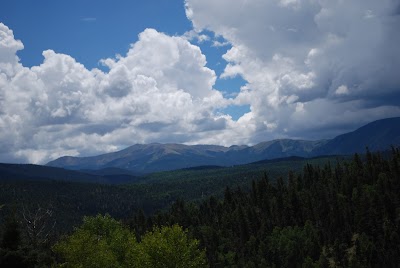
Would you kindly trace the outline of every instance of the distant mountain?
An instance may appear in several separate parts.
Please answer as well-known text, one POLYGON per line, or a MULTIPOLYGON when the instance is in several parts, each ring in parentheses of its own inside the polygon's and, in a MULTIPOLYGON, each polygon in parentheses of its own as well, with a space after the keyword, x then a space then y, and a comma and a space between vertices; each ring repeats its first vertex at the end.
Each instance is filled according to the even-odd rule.
POLYGON ((126 170, 136 173, 147 173, 172 170, 202 166, 228 166, 237 165, 270 159, 294 156, 303 157, 309 157, 321 155, 328 155, 351 154, 355 152, 364 152, 367 145, 371 151, 380 150, 386 150, 392 145, 400 145, 400 118, 390 118, 373 122, 358 129, 353 132, 341 135, 331 140, 321 140, 315 141, 282 139, 264 142, 258 144, 254 146, 235 146, 228 147, 212 145, 195 145, 191 146, 180 144, 137 144, 120 151, 91 157, 76 157, 66 156, 47 163, 48 166, 79 170, 93 170, 115 168, 126 170))
POLYGON ((128 170, 137 173, 148 173, 160 171, 164 171, 201 166, 229 166, 243 164, 257 161, 269 158, 286 157, 294 155, 304 156, 308 156, 316 146, 324 145, 323 141, 314 141, 288 140, 277 140, 261 143, 251 147, 247 146, 235 146, 227 147, 211 145, 194 145, 192 146, 180 144, 137 144, 120 151, 91 157, 77 157, 65 156, 48 163, 47 166, 60 167, 78 170, 92 170, 108 168, 116 168, 128 170))
POLYGON ((355 131, 340 135, 329 141, 323 146, 316 148, 313 152, 314 155, 320 155, 327 154, 332 155, 337 154, 345 155, 352 154, 356 152, 365 152, 367 146, 370 151, 382 151, 390 149, 390 146, 400 146, 400 117, 395 118, 389 118, 375 121, 357 129, 355 131))
POLYGON ((110 167, 124 169, 139 173, 145 173, 157 171, 171 170, 181 168, 186 168, 195 166, 218 165, 226 166, 231 163, 226 161, 222 157, 229 149, 223 146, 203 145, 197 145, 191 146, 179 144, 160 144, 154 143, 152 144, 137 144, 120 151, 92 157, 72 157, 68 156, 60 158, 47 164, 49 166, 61 167, 78 170, 83 169, 101 169, 110 167))

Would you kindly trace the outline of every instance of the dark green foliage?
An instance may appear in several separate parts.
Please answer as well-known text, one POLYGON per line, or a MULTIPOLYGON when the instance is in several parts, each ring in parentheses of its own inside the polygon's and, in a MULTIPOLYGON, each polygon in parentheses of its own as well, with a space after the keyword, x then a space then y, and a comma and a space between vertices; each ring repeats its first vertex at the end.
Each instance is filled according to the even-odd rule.
MULTIPOLYGON (((114 241, 128 236, 138 244, 153 246, 160 240, 160 250, 165 250, 165 254, 144 256, 140 261, 149 265, 155 265, 150 258, 162 259, 171 252, 164 239, 177 230, 162 232, 162 226, 173 226, 177 224, 188 230, 184 236, 176 235, 177 241, 188 241, 185 237, 198 239, 200 248, 205 250, 210 267, 397 267, 400 261, 400 149, 393 148, 389 154, 372 153, 367 150, 366 155, 355 155, 352 161, 340 159, 320 159, 272 163, 262 177, 265 164, 234 167, 230 169, 198 170, 186 170, 156 174, 147 181, 130 186, 118 186, 47 181, 2 183, 0 190, 0 204, 8 204, 10 200, 23 200, 27 209, 45 207, 52 210, 57 221, 56 231, 69 230, 75 225, 77 217, 107 212, 117 219, 122 219, 131 230, 129 235, 120 230, 103 235, 111 238, 95 246, 100 250, 104 250, 103 259, 105 264, 119 262, 127 257, 113 251, 119 244, 114 241), (153 215, 155 209, 170 208, 153 215), (143 243, 146 234, 151 237, 143 243)), ((14 222, 0 218, 1 224, 0 235, 2 239, 1 258, 2 264, 15 263, 14 267, 50 266, 54 261, 48 251, 52 242, 43 243, 42 235, 35 240, 31 240, 27 227, 17 205, 17 213, 14 222)), ((135 253, 141 247, 135 247, 129 261, 138 262, 135 253)), ((77 239, 93 239, 85 230, 77 239)), ((0 206, 0 216, 5 215, 4 210, 0 206)), ((112 226, 120 226, 114 220, 112 226)), ((83 247, 90 251, 92 247, 83 247)))
MULTIPOLYGON (((5 221, 2 227, 3 231, 1 236, 0 245, 0 267, 47 267, 54 263, 53 257, 49 247, 50 243, 44 243, 49 241, 41 240, 40 243, 33 244, 29 236, 29 228, 25 223, 22 216, 18 215, 15 209, 12 209, 6 217, 5 221)), ((39 222, 35 222, 35 224, 39 224, 39 222)), ((39 230, 43 230, 41 227, 39 230)))
POLYGON ((0 267, 25 267, 25 262, 24 258, 23 253, 20 249, 21 243, 21 234, 18 222, 14 211, 8 217, 4 225, 4 230, 1 238, 0 245, 0 267))
MULTIPOLYGON (((222 197, 226 186, 233 188, 239 186, 246 190, 250 189, 251 181, 258 178, 267 170, 269 175, 274 178, 285 175, 290 168, 296 171, 301 170, 304 164, 308 162, 315 164, 325 163, 329 161, 335 161, 334 157, 327 158, 294 160, 286 159, 271 163, 252 164, 218 169, 213 168, 198 170, 181 170, 169 172, 156 173, 142 178, 140 182, 129 185, 112 185, 76 182, 80 177, 75 180, 72 176, 70 181, 42 179, 38 180, 17 178, 9 177, 0 172, 0 205, 8 206, 12 203, 16 203, 17 211, 23 211, 23 206, 29 211, 35 211, 38 207, 49 208, 53 211, 53 218, 57 221, 56 228, 60 232, 70 231, 79 224, 84 216, 108 213, 115 218, 122 219, 132 216, 136 211, 141 210, 147 215, 169 207, 178 199, 189 201, 203 200, 211 195, 222 197)), ((32 169, 25 169, 21 166, 19 172, 25 174, 32 173, 32 169)), ((46 168, 52 170, 56 168, 35 166, 35 169, 40 169, 43 174, 46 168)), ((58 176, 57 173, 51 173, 46 177, 58 176)), ((65 171, 70 175, 73 171, 65 171)), ((2 212, 0 209, 0 222, 2 212)))
POLYGON ((17 250, 21 242, 21 235, 18 222, 15 213, 15 211, 13 211, 6 220, 2 237, 0 244, 0 247, 4 249, 11 250, 17 250))
POLYGON ((206 252, 211 267, 396 267, 400 262, 400 201, 399 194, 400 180, 399 176, 400 154, 399 149, 393 149, 390 160, 386 160, 379 154, 371 154, 368 150, 365 159, 355 154, 353 161, 328 163, 323 166, 305 165, 302 175, 290 172, 286 178, 280 177, 272 184, 266 175, 262 179, 252 181, 250 191, 226 187, 222 201, 212 197, 202 202, 197 206, 179 201, 167 212, 148 218, 154 224, 172 224, 177 223, 187 227, 193 236, 199 239, 206 252))

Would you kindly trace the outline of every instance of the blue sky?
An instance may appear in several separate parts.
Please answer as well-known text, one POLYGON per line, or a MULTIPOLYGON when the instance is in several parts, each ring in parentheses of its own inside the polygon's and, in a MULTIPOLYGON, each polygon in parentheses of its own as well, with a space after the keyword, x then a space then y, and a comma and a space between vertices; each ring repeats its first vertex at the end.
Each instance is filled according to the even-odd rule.
POLYGON ((41 0, 41 1, 18 0, 14 1, 3 1, 1 11, 1 20, 14 31, 16 38, 23 39, 26 48, 19 53, 25 65, 30 66, 39 64, 43 61, 41 52, 47 49, 52 49, 58 52, 71 55, 88 68, 98 67, 99 59, 113 56, 119 53, 126 53, 130 44, 136 41, 138 34, 147 28, 153 28, 171 35, 182 34, 191 29, 191 22, 186 18, 185 11, 182 1, 168 0, 130 1, 125 0, 117 1, 76 0, 64 1, 41 0))
POLYGON ((398 71, 400 64, 400 9, 397 1, 385 0, 322 1, 304 0, 165 0, 131 1, 79 0, 63 1, 46 0, 36 1, 8 0, 1 3, 0 18, 0 161, 43 163, 63 155, 87 156, 122 149, 135 143, 168 142, 191 144, 251 144, 279 138, 308 139, 312 140, 330 138, 375 120, 387 117, 400 116, 400 78, 398 71))
MULTIPOLYGON (((131 44, 138 40, 138 34, 148 27, 172 36, 184 34, 192 29, 192 22, 186 17, 184 4, 182 0, 160 0, 138 1, 120 0, 116 2, 109 1, 87 0, 57 1, 46 0, 42 1, 18 0, 16 1, 7 1, 2 5, 1 20, 14 31, 16 38, 23 41, 25 48, 17 53, 23 64, 30 67, 40 64, 43 60, 42 52, 47 49, 51 49, 57 52, 70 55, 88 68, 103 68, 99 61, 104 58, 113 57, 117 54, 126 54, 131 44)), ((193 40, 194 44, 198 45, 207 58, 207 66, 215 71, 218 76, 223 72, 225 65, 222 56, 231 46, 216 47, 209 41, 200 42, 193 40)), ((227 95, 239 92, 240 88, 245 82, 239 76, 232 79, 220 79, 216 81, 215 87, 227 95)), ((248 105, 236 106, 231 106, 220 111, 227 112, 236 120, 250 109, 248 105)), ((216 39, 224 42, 223 38, 216 39)), ((212 32, 207 33, 212 36, 212 32)))

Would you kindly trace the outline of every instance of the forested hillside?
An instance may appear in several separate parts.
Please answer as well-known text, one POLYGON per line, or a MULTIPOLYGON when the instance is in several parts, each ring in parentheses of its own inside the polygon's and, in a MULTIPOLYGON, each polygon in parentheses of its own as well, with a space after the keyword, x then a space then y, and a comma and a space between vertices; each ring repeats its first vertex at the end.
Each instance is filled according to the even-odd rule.
POLYGON ((220 200, 212 197, 198 205, 188 204, 181 200, 176 202, 168 212, 145 219, 142 215, 138 215, 128 224, 140 234, 153 225, 168 225, 176 223, 190 230, 194 237, 198 238, 206 249, 210 267, 397 267, 400 262, 400 241, 399 237, 400 209, 400 150, 393 150, 391 160, 385 160, 378 154, 367 153, 364 163, 357 154, 351 163, 328 164, 322 167, 306 165, 302 173, 297 175, 290 172, 286 178, 279 177, 275 184, 267 176, 252 183, 251 192, 245 192, 240 189, 226 188, 224 198, 220 200))
MULTIPOLYGON (((336 157, 326 157, 313 159, 296 159, 290 158, 232 167, 206 167, 165 172, 151 174, 145 177, 137 177, 133 183, 124 185, 116 185, 93 183, 87 183, 81 173, 58 169, 54 172, 52 167, 29 166, 26 172, 24 171, 25 165, 8 165, 8 167, 14 166, 12 172, 2 173, 0 167, 0 207, 0 226, 3 217, 13 206, 20 216, 23 209, 34 212, 39 208, 51 210, 53 218, 57 221, 56 228, 61 232, 68 231, 81 222, 83 216, 89 216, 107 213, 119 219, 130 217, 139 209, 143 210, 146 214, 151 214, 156 211, 168 208, 178 199, 183 199, 187 201, 198 201, 213 195, 222 198, 225 186, 233 188, 240 187, 245 190, 250 189, 251 181, 260 177, 266 171, 273 179, 286 174, 289 170, 300 171, 306 163, 311 163, 316 165, 325 163, 329 161, 336 161, 336 157), (50 169, 45 178, 37 179, 46 169, 50 169), (35 172, 39 169, 40 173, 35 172)), ((98 181, 104 180, 111 181, 121 178, 115 175, 105 178, 97 176, 92 176, 98 181)))
MULTIPOLYGON (((90 221, 101 229, 87 229, 84 224, 68 237, 62 236, 71 233, 58 228, 58 222, 68 218, 68 214, 60 214, 56 218, 51 209, 40 209, 32 210, 24 207, 0 205, 3 217, 0 234, 0 267, 13 267, 4 264, 18 263, 27 267, 48 266, 81 258, 74 255, 91 248, 98 248, 105 252, 97 260, 106 260, 109 264, 116 255, 121 268, 137 258, 136 254, 150 251, 141 244, 142 238, 150 239, 153 246, 158 247, 155 237, 163 226, 180 226, 187 231, 188 243, 198 240, 199 254, 205 250, 208 266, 213 267, 396 267, 400 261, 400 196, 400 149, 393 149, 389 155, 367 152, 364 158, 356 154, 351 161, 345 160, 331 161, 321 165, 308 163, 298 172, 291 171, 284 175, 275 177, 266 173, 253 181, 248 187, 226 187, 221 197, 212 196, 196 202, 189 202, 182 196, 167 210, 151 213, 136 209, 136 214, 126 214, 122 211, 132 213, 131 202, 135 202, 135 195, 121 203, 121 197, 128 193, 134 194, 128 188, 105 185, 95 187, 90 193, 91 205, 84 204, 80 201, 86 190, 76 191, 69 205, 78 208, 77 214, 84 212, 90 215, 110 212, 117 220, 121 220, 124 228, 133 234, 134 240, 130 236, 123 236, 123 250, 127 255, 122 255, 120 244, 112 241, 122 241, 113 236, 113 228, 120 228, 109 220, 104 223, 99 217, 90 221), (102 198, 116 200, 108 205, 102 198), (105 229, 106 237, 95 232, 105 229), (113 193, 113 197, 102 193, 113 193)), ((162 249, 178 260, 181 252, 165 244, 162 249)), ((143 194, 151 189, 149 182, 149 187, 137 188, 135 194, 143 194)), ((35 194, 46 196, 38 187, 35 194)), ((56 200, 62 200, 63 196, 55 195, 56 200)), ((156 178, 153 183, 162 188, 156 178)), ((88 190, 94 184, 85 184, 88 190)), ((163 200, 160 189, 157 195, 163 200)), ((27 189, 36 189, 31 184, 27 189)), ((61 186, 60 182, 49 182, 61 186)), ((174 183, 182 183, 181 178, 174 183)), ((64 187, 70 187, 64 181, 64 187)), ((181 232, 177 229, 179 238, 181 232)))

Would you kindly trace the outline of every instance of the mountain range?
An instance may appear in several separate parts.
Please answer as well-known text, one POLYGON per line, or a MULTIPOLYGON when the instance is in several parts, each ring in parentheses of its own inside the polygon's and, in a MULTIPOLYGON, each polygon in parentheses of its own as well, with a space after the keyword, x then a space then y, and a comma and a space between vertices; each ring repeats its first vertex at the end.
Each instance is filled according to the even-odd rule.
POLYGON ((228 147, 213 145, 156 144, 137 144, 120 151, 89 157, 80 157, 64 156, 48 163, 46 166, 59 167, 76 170, 86 170, 123 169, 135 174, 139 174, 202 166, 228 166, 244 164, 262 160, 294 156, 305 157, 313 157, 321 155, 346 155, 356 153, 364 153, 367 146, 371 151, 388 150, 392 146, 400 146, 400 117, 374 121, 352 132, 346 133, 329 140, 320 140, 314 141, 286 139, 279 139, 260 143, 253 146, 235 145, 228 147))

